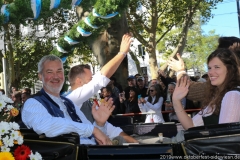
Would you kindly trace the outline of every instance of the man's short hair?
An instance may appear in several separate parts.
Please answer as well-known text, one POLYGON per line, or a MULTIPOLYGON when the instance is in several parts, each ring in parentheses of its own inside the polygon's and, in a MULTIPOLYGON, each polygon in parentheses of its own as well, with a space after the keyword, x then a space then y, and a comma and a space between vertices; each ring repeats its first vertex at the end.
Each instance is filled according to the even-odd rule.
POLYGON ((43 57, 42 57, 38 64, 38 73, 42 73, 44 63, 47 61, 56 61, 56 60, 61 62, 62 64, 62 60, 58 57, 54 55, 47 55, 43 57))
POLYGON ((31 89, 29 88, 24 88, 22 91, 22 93, 27 93, 25 94, 31 95, 31 89))
POLYGON ((78 75, 84 74, 85 73, 84 69, 89 69, 90 71, 90 66, 87 64, 79 64, 81 65, 77 65, 71 68, 68 75, 68 79, 71 85, 75 83, 74 82, 78 75))
POLYGON ((111 93, 112 95, 112 91, 113 92, 111 87, 109 86, 105 86, 107 87, 103 87, 102 90, 105 89, 106 89, 106 91, 111 93))

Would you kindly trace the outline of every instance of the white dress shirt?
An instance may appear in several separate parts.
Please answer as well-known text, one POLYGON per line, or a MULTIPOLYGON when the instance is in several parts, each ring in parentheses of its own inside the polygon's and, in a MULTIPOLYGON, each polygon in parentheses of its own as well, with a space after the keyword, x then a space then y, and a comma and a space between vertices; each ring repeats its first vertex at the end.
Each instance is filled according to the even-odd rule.
MULTIPOLYGON (((240 92, 238 91, 228 91, 224 96, 221 103, 221 108, 219 118, 219 124, 224 123, 240 122, 240 92)), ((212 115, 213 112, 210 107, 206 107, 203 111, 203 115, 201 111, 192 118, 194 126, 203 126, 204 124, 202 118, 203 117, 204 117, 212 115)))
POLYGON ((89 83, 85 84, 81 87, 79 87, 76 89, 72 91, 68 94, 65 96, 69 99, 72 100, 74 104, 78 106, 80 109, 82 106, 82 104, 90 98, 91 98, 103 87, 107 86, 107 84, 111 81, 105 76, 101 75, 100 71, 99 73, 98 71, 93 77, 91 81, 89 83))
POLYGON ((163 98, 164 97, 160 97, 157 103, 153 104, 152 104, 155 100, 156 96, 152 97, 152 103, 148 102, 148 97, 145 97, 146 103, 142 104, 138 104, 141 111, 141 112, 145 112, 150 113, 146 115, 146 118, 145 123, 152 123, 152 119, 154 123, 161 123, 165 122, 163 118, 161 110, 162 110, 163 98))
MULTIPOLYGON (((68 94, 65 96, 69 99, 75 104, 79 107, 75 110, 81 110, 79 109, 83 106, 81 105, 90 98, 94 96, 101 88, 107 86, 107 85, 110 81, 110 79, 105 76, 101 75, 101 73, 99 72, 97 72, 89 83, 85 84, 81 87, 79 87, 68 94)), ((104 133, 111 139, 115 137, 119 136, 120 133, 123 132, 121 128, 113 126, 113 125, 107 122, 106 122, 105 126, 106 128, 104 133)))

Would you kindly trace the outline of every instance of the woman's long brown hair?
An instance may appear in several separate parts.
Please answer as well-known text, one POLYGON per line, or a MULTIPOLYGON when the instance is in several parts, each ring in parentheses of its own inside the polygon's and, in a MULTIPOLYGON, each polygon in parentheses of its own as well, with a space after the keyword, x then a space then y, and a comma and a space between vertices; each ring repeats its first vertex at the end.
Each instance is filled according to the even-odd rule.
POLYGON ((240 75, 239 71, 240 63, 238 58, 235 53, 232 52, 228 49, 223 48, 219 48, 210 54, 207 60, 207 65, 214 58, 216 57, 220 59, 223 63, 227 69, 227 73, 224 82, 219 87, 211 85, 210 78, 210 76, 207 82, 207 90, 205 95, 205 99, 202 106, 202 109, 204 109, 208 106, 212 108, 211 112, 215 107, 213 114, 219 115, 220 113, 221 107, 221 103, 224 96, 227 92, 232 90, 238 86, 240 86, 240 75))

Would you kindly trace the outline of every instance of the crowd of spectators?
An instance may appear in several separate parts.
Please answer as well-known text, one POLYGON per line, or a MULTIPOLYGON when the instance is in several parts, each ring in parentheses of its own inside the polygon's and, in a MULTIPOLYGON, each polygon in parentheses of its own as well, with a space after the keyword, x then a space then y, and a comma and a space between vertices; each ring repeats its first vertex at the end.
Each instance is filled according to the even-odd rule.
MULTIPOLYGON (((147 123, 152 123, 157 122, 155 123, 168 122, 179 122, 175 113, 174 112, 174 108, 172 104, 172 96, 176 82, 176 75, 166 76, 165 72, 158 70, 158 77, 149 81, 148 74, 140 74, 130 75, 126 80, 127 88, 126 86, 123 90, 121 85, 116 82, 116 77, 111 77, 109 84, 101 89, 100 98, 112 97, 114 101, 115 109, 113 115, 119 114, 136 113, 144 113, 144 119, 141 121, 147 123), (162 114, 162 111, 168 111, 172 113, 168 113, 162 114), (158 118, 156 120, 156 114, 158 118)), ((185 109, 195 109, 200 107, 200 102, 196 101, 192 101, 185 98, 181 101, 185 109)), ((192 81, 196 81, 205 82, 207 78, 207 74, 205 74, 200 77, 200 76, 191 77, 192 81)))

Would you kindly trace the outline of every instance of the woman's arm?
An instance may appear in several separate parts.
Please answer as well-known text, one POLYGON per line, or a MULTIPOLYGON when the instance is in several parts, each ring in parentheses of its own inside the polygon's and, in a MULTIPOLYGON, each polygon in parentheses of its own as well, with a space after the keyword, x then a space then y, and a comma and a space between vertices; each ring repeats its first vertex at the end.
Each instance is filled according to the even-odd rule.
POLYGON ((145 104, 139 103, 138 104, 139 108, 141 112, 147 112, 147 108, 146 108, 145 104))
POLYGON ((155 111, 159 110, 162 106, 163 102, 163 97, 160 97, 157 103, 153 104, 151 104, 151 103, 147 101, 146 104, 146 106, 155 111))
POLYGON ((186 76, 180 78, 177 82, 173 95, 172 100, 173 98, 173 104, 175 111, 176 114, 178 118, 184 129, 186 129, 190 128, 194 126, 192 119, 188 116, 186 112, 185 112, 181 102, 182 98, 184 98, 188 92, 188 88, 190 84, 190 82, 186 76))

